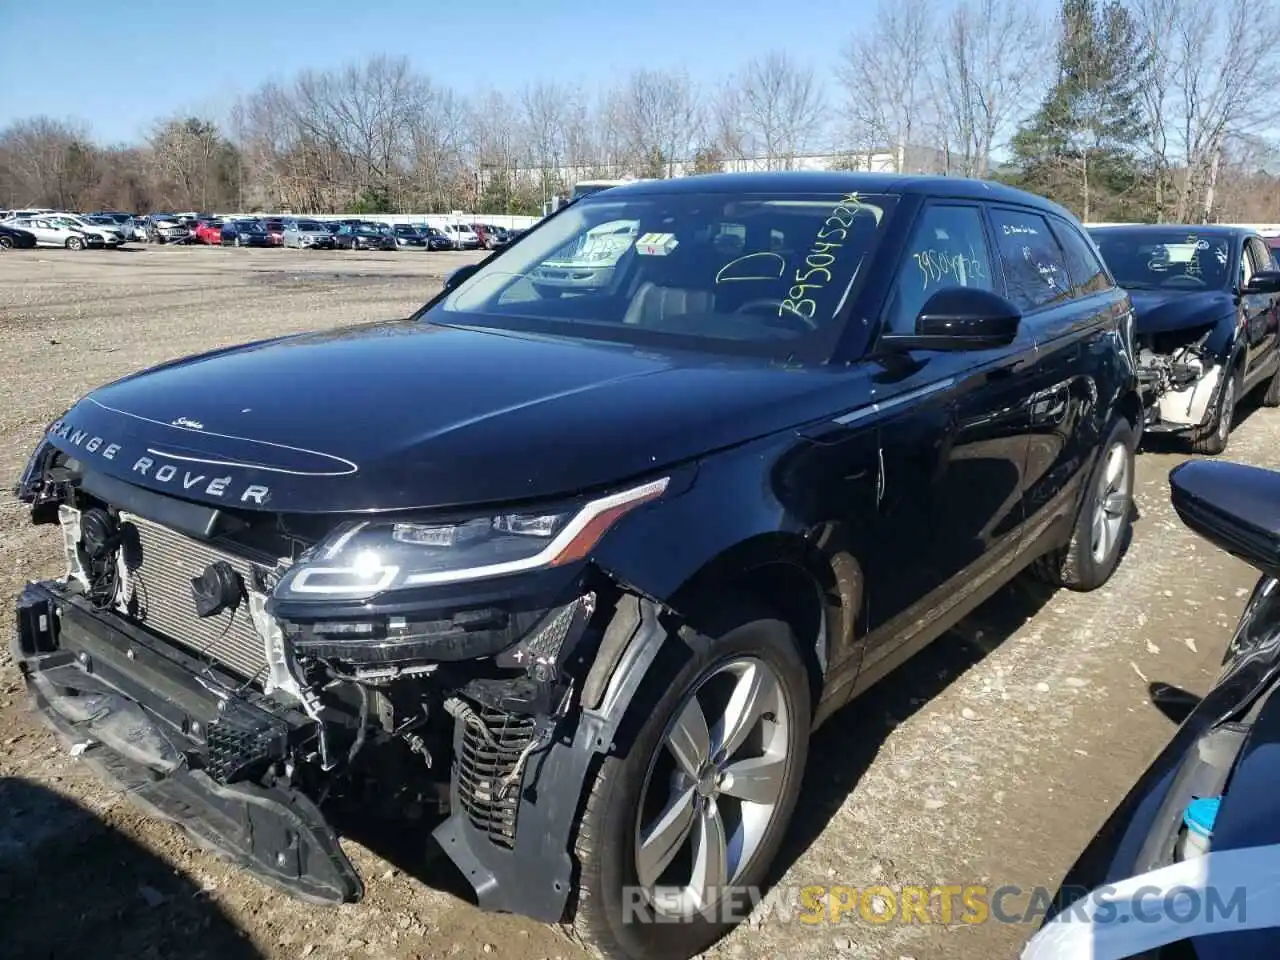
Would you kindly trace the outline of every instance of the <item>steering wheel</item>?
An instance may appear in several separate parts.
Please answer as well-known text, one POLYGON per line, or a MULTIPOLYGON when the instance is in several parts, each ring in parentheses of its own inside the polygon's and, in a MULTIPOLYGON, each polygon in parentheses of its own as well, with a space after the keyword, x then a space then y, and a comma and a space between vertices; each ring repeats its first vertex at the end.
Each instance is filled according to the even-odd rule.
POLYGON ((1187 286, 1204 287, 1209 286, 1204 280, 1198 277, 1186 274, 1181 274, 1170 278, 1163 283, 1162 286, 1169 287, 1187 285, 1187 286))
POLYGON ((789 320, 804 333, 812 332, 819 329, 818 323, 812 318, 805 317, 792 310, 784 309, 782 300, 777 298, 760 298, 744 303, 735 310, 733 314, 741 314, 758 312, 763 308, 769 308, 771 318, 782 320, 789 320))

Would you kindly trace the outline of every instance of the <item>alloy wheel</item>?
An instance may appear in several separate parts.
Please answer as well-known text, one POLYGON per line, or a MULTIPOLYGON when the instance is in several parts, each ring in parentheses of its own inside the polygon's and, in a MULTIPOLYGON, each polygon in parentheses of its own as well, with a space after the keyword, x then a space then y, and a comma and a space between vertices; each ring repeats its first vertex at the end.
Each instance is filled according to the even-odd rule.
POLYGON ((1114 443, 1108 450, 1096 493, 1092 526, 1091 549, 1095 561, 1102 564, 1116 547, 1123 532, 1129 509, 1130 500, 1129 483, 1130 459, 1129 451, 1125 443, 1114 443))
POLYGON ((1219 411, 1219 420, 1217 428, 1219 439, 1225 444, 1231 431, 1235 402, 1235 376, 1230 376, 1225 383, 1219 411))
POLYGON ((788 769, 788 742, 791 710, 779 675, 762 659, 742 656, 714 666, 682 701, 651 760, 641 790, 635 840, 635 861, 638 880, 655 911, 669 916, 688 917, 712 907, 747 868, 771 826, 782 797, 788 769))

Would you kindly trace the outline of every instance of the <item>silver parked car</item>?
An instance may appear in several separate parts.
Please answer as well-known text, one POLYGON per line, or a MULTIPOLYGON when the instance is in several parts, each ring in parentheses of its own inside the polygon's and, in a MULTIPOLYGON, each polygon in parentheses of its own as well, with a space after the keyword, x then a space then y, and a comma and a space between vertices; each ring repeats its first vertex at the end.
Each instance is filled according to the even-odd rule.
POLYGON ((100 235, 79 229, 69 221, 48 216, 22 217, 5 221, 5 225, 28 231, 34 235, 38 246, 47 247, 62 247, 73 250, 79 250, 89 247, 103 247, 104 243, 100 235))
POLYGON ((303 219, 286 219, 283 224, 283 246, 290 247, 316 249, 335 249, 334 234, 323 224, 318 221, 303 219))
POLYGON ((148 241, 154 243, 187 243, 191 238, 191 229, 174 214, 152 214, 147 219, 146 233, 148 241))
POLYGON ((146 242, 148 239, 147 228, 147 221, 145 217, 131 217, 120 223, 120 228, 127 241, 137 241, 146 242))
POLYGON ((47 215, 51 218, 64 222, 88 234, 96 234, 101 237, 104 245, 109 248, 116 248, 125 242, 124 234, 113 224, 107 225, 92 222, 81 215, 63 212, 47 215))

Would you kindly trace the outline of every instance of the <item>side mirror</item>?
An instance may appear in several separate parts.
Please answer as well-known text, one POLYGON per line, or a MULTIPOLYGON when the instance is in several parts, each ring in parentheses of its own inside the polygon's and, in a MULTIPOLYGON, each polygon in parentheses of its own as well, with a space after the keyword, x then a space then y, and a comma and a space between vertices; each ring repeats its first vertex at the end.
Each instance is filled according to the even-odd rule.
POLYGON ((880 337, 880 348, 895 352, 918 350, 956 351, 988 349, 1008 345, 1016 338, 1021 318, 1020 310, 1003 297, 990 291, 968 287, 953 287, 940 290, 928 299, 917 318, 914 333, 886 333, 880 337))
POLYGON ((1185 525, 1223 550, 1243 560, 1262 573, 1273 577, 1280 576, 1280 517, 1274 507, 1280 499, 1280 472, 1226 461, 1192 460, 1175 467, 1169 474, 1172 505, 1185 525))
POLYGON ((458 268, 448 275, 444 283, 444 290, 449 291, 454 289, 471 276, 478 270, 480 264, 468 264, 458 268))
POLYGON ((1255 274, 1244 287, 1242 292, 1248 294, 1269 294, 1280 293, 1280 271, 1262 271, 1255 274))

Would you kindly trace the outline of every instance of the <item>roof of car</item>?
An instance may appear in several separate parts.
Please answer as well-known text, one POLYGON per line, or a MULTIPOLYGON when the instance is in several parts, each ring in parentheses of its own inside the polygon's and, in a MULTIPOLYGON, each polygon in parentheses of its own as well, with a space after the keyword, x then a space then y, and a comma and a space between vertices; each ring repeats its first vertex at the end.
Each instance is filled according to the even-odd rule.
POLYGON ((1091 231, 1108 231, 1115 230, 1153 232, 1184 232, 1190 235, 1205 236, 1236 237, 1257 235, 1253 228, 1224 224, 1147 224, 1143 223, 1125 224, 1113 223, 1111 224, 1087 227, 1091 231))
MULTIPOLYGON (((997 200, 1036 207, 1075 219, 1065 208, 1040 196, 993 181, 970 178, 937 175, 827 171, 773 171, 763 172, 707 174, 668 179, 641 180, 607 189, 609 196, 691 192, 777 192, 782 191, 828 193, 859 192, 915 196, 997 200)), ((604 199, 599 193, 580 201, 604 199)))

